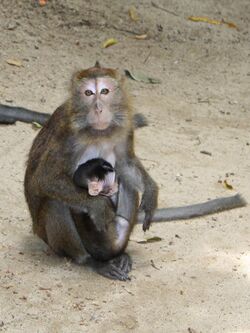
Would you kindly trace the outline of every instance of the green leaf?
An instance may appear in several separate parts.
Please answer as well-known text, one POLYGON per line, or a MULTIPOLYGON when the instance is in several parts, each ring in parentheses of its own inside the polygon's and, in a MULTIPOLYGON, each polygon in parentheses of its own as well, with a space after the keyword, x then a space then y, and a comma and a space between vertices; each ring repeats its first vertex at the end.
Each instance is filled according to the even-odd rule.
POLYGON ((32 122, 32 125, 36 128, 38 129, 42 128, 42 125, 37 122, 32 122))
POLYGON ((140 72, 132 72, 126 69, 125 71, 125 75, 131 79, 132 79, 136 81, 148 83, 153 84, 157 84, 161 83, 161 81, 160 79, 148 76, 140 72))

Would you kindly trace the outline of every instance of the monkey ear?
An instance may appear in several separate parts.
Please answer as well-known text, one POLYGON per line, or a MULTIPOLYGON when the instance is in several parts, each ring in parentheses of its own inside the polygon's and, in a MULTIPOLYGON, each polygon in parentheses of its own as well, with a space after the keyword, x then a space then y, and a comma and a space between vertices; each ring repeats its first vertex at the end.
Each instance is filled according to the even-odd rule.
POLYGON ((94 66, 94 67, 99 68, 101 68, 100 62, 97 60, 94 66))
POLYGON ((122 85, 126 80, 126 78, 125 71, 123 71, 118 68, 115 69, 117 79, 122 85))

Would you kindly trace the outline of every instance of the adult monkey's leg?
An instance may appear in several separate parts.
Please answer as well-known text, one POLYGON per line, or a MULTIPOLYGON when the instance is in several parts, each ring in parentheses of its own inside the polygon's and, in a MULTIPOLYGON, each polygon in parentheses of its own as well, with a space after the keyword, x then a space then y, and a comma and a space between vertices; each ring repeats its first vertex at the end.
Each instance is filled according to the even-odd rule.
POLYGON ((132 261, 129 255, 124 253, 129 239, 130 234, 136 221, 138 205, 138 196, 136 191, 130 190, 124 185, 120 183, 116 207, 116 209, 109 198, 103 197, 103 203, 100 207, 96 207, 95 198, 92 199, 93 207, 88 206, 88 213, 83 213, 74 211, 73 214, 74 220, 79 234, 86 249, 91 256, 88 262, 96 269, 98 273, 112 279, 126 280, 129 279, 128 274, 132 266, 132 261), (102 230, 96 230, 96 225, 106 225, 102 230), (93 221, 93 219, 98 219, 98 221, 93 221))

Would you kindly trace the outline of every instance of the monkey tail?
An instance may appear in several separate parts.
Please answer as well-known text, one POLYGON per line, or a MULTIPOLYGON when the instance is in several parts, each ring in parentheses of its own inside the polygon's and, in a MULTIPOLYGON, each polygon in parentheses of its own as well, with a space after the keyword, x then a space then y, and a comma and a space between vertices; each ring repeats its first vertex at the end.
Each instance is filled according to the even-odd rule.
MULTIPOLYGON (((179 207, 175 207, 158 209, 155 212, 152 219, 152 222, 161 222, 177 220, 183 220, 211 214, 216 213, 221 211, 230 210, 236 208, 242 207, 247 205, 246 200, 239 194, 228 197, 224 197, 197 204, 179 207)), ((138 216, 138 222, 139 224, 143 223, 145 214, 141 211, 138 216)))
POLYGON ((17 121, 20 121, 28 123, 36 122, 42 125, 44 125, 49 118, 50 118, 50 114, 43 113, 32 111, 28 109, 20 107, 8 106, 9 105, 0 104, 0 123, 5 124, 13 124, 17 121))

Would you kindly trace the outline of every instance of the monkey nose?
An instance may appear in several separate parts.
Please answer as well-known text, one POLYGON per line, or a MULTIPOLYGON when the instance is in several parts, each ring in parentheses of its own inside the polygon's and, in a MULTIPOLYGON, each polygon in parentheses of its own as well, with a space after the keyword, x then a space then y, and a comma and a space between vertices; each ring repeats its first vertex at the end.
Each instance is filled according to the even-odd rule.
POLYGON ((102 108, 96 107, 96 112, 97 114, 102 113, 102 108))
POLYGON ((97 113, 99 113, 97 114, 102 113, 103 109, 102 110, 102 105, 98 100, 95 105, 96 114, 97 113))

